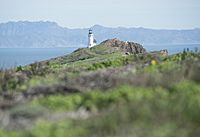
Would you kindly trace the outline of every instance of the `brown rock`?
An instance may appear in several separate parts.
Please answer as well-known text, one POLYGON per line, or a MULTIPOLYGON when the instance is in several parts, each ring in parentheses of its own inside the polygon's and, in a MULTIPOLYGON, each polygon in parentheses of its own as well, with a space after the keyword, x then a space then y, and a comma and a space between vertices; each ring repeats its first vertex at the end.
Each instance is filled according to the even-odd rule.
POLYGON ((137 43, 131 42, 127 42, 121 41, 117 39, 109 39, 107 40, 102 42, 100 45, 105 45, 105 46, 113 48, 116 51, 120 51, 127 55, 130 54, 146 53, 146 49, 143 48, 143 46, 137 43))
POLYGON ((168 56, 168 52, 165 48, 164 50, 160 50, 160 54, 163 56, 168 56))

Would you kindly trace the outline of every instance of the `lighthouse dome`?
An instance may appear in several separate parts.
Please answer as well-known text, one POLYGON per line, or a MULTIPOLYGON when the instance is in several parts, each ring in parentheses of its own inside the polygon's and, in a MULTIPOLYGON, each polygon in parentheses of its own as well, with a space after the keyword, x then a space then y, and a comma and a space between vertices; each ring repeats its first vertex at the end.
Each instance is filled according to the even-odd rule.
POLYGON ((92 34, 92 30, 90 28, 89 33, 90 34, 92 34))

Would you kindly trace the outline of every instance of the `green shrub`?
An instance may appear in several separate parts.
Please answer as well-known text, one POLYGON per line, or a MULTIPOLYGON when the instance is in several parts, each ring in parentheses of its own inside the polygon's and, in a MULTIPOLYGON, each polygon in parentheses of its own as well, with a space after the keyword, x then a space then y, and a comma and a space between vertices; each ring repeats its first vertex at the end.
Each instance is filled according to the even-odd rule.
MULTIPOLYGON (((172 88, 168 91, 164 89, 159 87, 155 88, 143 88, 127 86, 121 86, 105 92, 99 91, 93 91, 81 94, 77 94, 65 96, 57 95, 59 96, 51 96, 44 98, 34 100, 32 103, 35 104, 44 106, 52 110, 61 111, 74 110, 79 108, 80 107, 84 107, 89 110, 95 110, 102 109, 110 105, 110 104, 114 104, 123 100, 127 102, 139 102, 153 100, 170 99, 171 94, 168 93, 172 92, 173 94, 172 95, 177 97, 178 98, 179 93, 182 89, 178 88, 177 90, 176 86, 172 88)), ((196 94, 200 95, 199 89, 200 91, 200 89, 199 85, 195 85, 194 83, 186 82, 189 85, 185 86, 189 88, 191 87, 192 92, 189 92, 191 97, 192 97, 193 92, 197 92, 196 94)), ((184 97, 186 97, 187 93, 184 89, 185 93, 183 93, 184 97)), ((184 83, 179 84, 184 86, 184 83)), ((189 101, 193 103, 194 100, 189 101)), ((200 105, 197 102, 196 105, 200 105)), ((180 100, 181 98, 183 96, 180 96, 180 100)), ((185 98, 182 100, 187 99, 185 98)), ((163 100, 166 101, 167 103, 167 100, 163 100)))
POLYGON ((45 108, 43 107, 38 107, 37 105, 37 107, 29 105, 19 105, 21 106, 17 106, 10 110, 10 114, 12 118, 16 118, 20 117, 27 118, 35 118, 39 116, 41 116, 47 112, 45 108))
POLYGON ((199 117, 200 109, 200 85, 190 81, 183 81, 183 82, 176 84, 169 89, 164 89, 160 87, 149 88, 141 87, 123 86, 105 91, 94 91, 85 93, 66 96, 50 96, 45 98, 37 99, 32 102, 36 106, 41 105, 55 111, 62 111, 75 110, 80 107, 84 107, 91 111, 99 111, 98 115, 89 118, 85 120, 63 120, 54 122, 46 121, 38 121, 31 131, 24 131, 23 133, 12 131, 13 132, 0 131, 0 135, 17 137, 17 135, 35 137, 46 137, 50 136, 55 137, 63 137, 61 136, 70 137, 88 137, 93 136, 100 137, 133 136, 139 136, 143 137, 148 136, 153 137, 157 137, 161 136, 165 137, 172 136, 182 136, 186 137, 197 136, 200 134, 199 130, 200 124, 199 117))
POLYGON ((72 110, 77 109, 80 105, 82 101, 82 97, 78 94, 79 95, 74 94, 76 95, 63 96, 61 95, 53 96, 49 96, 45 98, 40 99, 36 99, 32 101, 32 104, 35 106, 41 105, 46 107, 51 110, 63 111, 68 110, 72 110))

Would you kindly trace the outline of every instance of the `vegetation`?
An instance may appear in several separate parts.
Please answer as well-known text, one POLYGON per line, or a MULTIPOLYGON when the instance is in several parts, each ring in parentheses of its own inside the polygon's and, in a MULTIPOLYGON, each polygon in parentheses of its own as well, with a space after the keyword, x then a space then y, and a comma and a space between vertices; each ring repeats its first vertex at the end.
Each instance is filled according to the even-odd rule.
POLYGON ((137 54, 125 55, 120 52, 115 52, 102 46, 98 46, 91 49, 80 49, 69 55, 42 62, 36 63, 26 66, 20 66, 13 69, 0 71, 0 137, 98 137, 144 137, 148 136, 153 137, 174 137, 178 136, 185 137, 200 137, 200 52, 185 52, 167 56, 163 56, 157 52, 142 54, 137 54))

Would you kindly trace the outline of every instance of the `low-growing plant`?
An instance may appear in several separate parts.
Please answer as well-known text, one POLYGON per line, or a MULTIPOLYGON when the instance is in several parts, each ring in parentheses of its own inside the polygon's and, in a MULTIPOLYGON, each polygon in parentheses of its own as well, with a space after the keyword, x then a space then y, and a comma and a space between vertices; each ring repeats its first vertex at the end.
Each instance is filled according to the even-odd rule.
POLYGON ((37 107, 30 105, 19 105, 21 106, 17 106, 10 110, 10 114, 12 118, 16 118, 16 119, 20 117, 23 118, 30 118, 28 119, 36 118, 36 117, 44 115, 47 111, 44 107, 38 107, 37 105, 37 107))
POLYGON ((52 106, 53 110, 68 110, 72 108, 78 108, 78 106, 89 108, 88 110, 93 111, 94 107, 101 110, 97 115, 84 120, 79 119, 73 120, 50 121, 37 121, 35 126, 30 130, 17 133, 16 131, 9 132, 4 130, 0 130, 0 135, 15 137, 19 135, 23 137, 27 136, 34 137, 44 137, 49 136, 62 137, 91 137, 93 136, 100 137, 133 136, 139 136, 143 137, 147 136, 153 137, 162 135, 163 137, 174 136, 186 136, 184 137, 197 136, 200 134, 199 129, 200 97, 200 85, 190 81, 185 81, 174 85, 174 86, 169 89, 164 89, 160 87, 150 88, 126 86, 123 86, 106 91, 97 91, 68 96, 51 96, 45 99, 35 100, 40 105, 47 107, 52 106), (68 103, 70 107, 65 107, 68 103), (53 105, 50 101, 54 102, 53 105), (66 99, 68 100, 66 104, 66 99))

